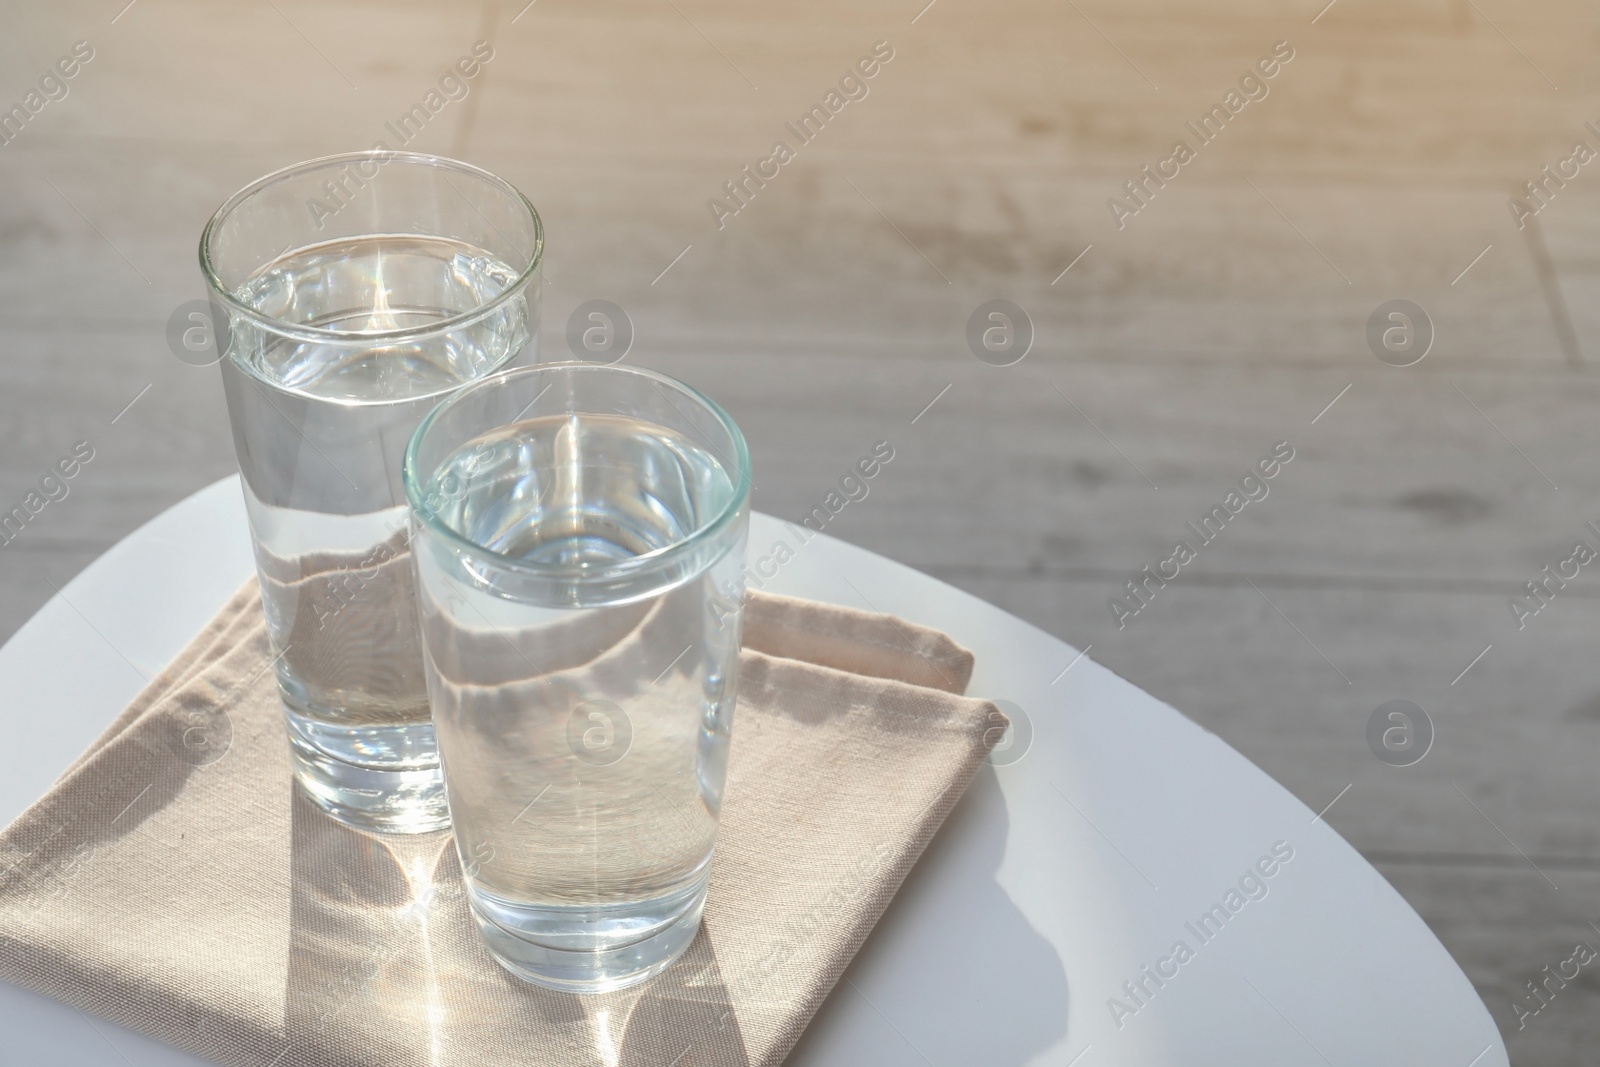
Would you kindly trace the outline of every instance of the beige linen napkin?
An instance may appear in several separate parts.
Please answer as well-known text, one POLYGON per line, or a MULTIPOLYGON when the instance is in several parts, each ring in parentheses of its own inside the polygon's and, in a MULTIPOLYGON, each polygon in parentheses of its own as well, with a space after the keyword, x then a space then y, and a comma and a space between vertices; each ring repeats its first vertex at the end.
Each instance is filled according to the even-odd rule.
POLYGON ((727 789, 703 928, 686 955, 663 975, 630 990, 588 998, 536 989, 503 972, 478 942, 464 899, 458 859, 448 833, 396 838, 361 833, 328 819, 293 787, 256 583, 249 582, 46 795, 0 835, 0 976, 224 1064, 258 1067, 417 1067, 773 1065, 784 1059, 1007 724, 992 703, 963 697, 973 657, 941 634, 898 619, 761 593, 750 596, 727 789))

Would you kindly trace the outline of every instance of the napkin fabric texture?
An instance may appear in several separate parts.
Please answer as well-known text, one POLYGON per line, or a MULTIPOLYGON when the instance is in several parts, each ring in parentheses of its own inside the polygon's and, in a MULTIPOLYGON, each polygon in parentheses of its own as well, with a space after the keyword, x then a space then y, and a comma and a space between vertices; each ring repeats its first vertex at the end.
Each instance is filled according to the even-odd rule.
POLYGON ((943 634, 891 617, 760 593, 749 598, 728 780, 703 927, 688 952, 664 974, 628 990, 591 997, 557 993, 528 985, 503 971, 476 939, 450 834, 383 836, 353 830, 325 816, 293 784, 257 585, 252 579, 47 793, 0 835, 0 977, 144 1032, 218 1063, 246 1067, 411 1067, 776 1065, 784 1059, 1007 724, 993 704, 964 697, 973 657, 943 634))

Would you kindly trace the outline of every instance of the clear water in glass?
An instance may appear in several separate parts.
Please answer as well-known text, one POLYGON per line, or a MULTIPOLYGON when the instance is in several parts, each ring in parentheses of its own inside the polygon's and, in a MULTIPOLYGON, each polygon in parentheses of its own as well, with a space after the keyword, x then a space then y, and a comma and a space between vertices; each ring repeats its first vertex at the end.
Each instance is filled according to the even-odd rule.
POLYGON ((240 301, 273 321, 264 324, 234 315, 222 366, 252 527, 267 624, 299 778, 326 809, 348 821, 380 830, 423 831, 449 824, 423 671, 400 466, 405 446, 418 423, 450 390, 505 366, 530 340, 529 307, 520 295, 457 329, 409 338, 385 338, 383 333, 436 323, 483 306, 517 280, 517 271, 480 249, 449 239, 401 235, 352 237, 300 249, 275 259, 235 292, 240 301), (296 337, 294 325, 337 333, 296 337))
POLYGON ((744 525, 714 550, 672 567, 652 567, 653 561, 727 510, 736 490, 722 459, 689 437, 651 422, 623 415, 567 414, 520 420, 468 442, 439 464, 425 486, 442 525, 511 564, 486 566, 482 556, 428 533, 415 533, 429 682, 456 835, 477 925, 500 962, 529 980, 558 988, 596 992, 641 980, 667 966, 693 938, 702 908, 722 798, 736 688, 744 525), (598 588, 540 576, 578 576, 600 568, 619 576, 598 588))

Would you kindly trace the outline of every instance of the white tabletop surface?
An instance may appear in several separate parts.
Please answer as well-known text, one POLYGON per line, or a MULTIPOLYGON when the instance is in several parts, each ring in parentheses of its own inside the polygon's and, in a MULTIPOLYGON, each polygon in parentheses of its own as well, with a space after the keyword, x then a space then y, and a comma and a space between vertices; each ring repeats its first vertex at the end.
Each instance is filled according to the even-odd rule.
MULTIPOLYGON (((1495 1025, 1461 970, 1402 898, 1325 822, 1222 741, 1069 646, 965 593, 864 550, 819 535, 781 568, 768 589, 899 615, 946 631, 978 656, 970 693, 1009 702, 1029 723, 979 775, 798 1047, 791 1064, 836 1067, 1054 1066, 1501 1067, 1509 1062, 1495 1025), (1189 929, 1280 842, 1294 851, 1233 914, 1219 935, 1204 943, 1189 929), (1183 940, 1193 952, 1170 976, 1139 1003, 1123 992, 1183 940), (1113 1013, 1114 996, 1132 1013, 1113 1013)), ((0 823, 7 823, 32 802, 253 571, 239 482, 230 477, 195 494, 123 540, 66 586, 0 650, 6 745, 0 747, 0 823)), ((44 1067, 119 1064, 174 1067, 203 1061, 67 1006, 0 983, 0 1063, 44 1067)), ((749 542, 753 561, 794 536, 773 518, 757 515, 749 542)))

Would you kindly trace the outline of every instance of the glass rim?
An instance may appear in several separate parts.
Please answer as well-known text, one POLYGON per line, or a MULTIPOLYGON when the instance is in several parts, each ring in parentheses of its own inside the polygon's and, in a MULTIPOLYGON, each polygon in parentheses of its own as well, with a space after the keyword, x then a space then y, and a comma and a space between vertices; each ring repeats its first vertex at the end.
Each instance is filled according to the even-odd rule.
POLYGON ((340 344, 369 344, 424 339, 448 333, 488 317, 525 288, 541 267, 544 239, 542 220, 533 204, 515 185, 484 169, 446 156, 375 148, 323 156, 286 166, 255 179, 229 197, 208 220, 202 232, 198 249, 201 272, 211 292, 225 303, 229 309, 278 334, 304 341, 340 344), (213 241, 222 222, 249 198, 290 177, 315 170, 376 160, 379 167, 396 162, 450 170, 483 180, 509 194, 531 217, 534 234, 533 249, 527 265, 506 288, 489 300, 473 308, 435 322, 391 330, 354 333, 291 322, 267 315, 240 300, 219 277, 212 261, 213 241))
MULTIPOLYGON (((425 416, 407 444, 402 464, 402 481, 410 514, 428 530, 454 546, 495 565, 531 576, 584 586, 634 578, 657 568, 664 568, 719 536, 747 509, 751 484, 751 464, 745 436, 732 418, 716 401, 674 377, 644 368, 569 361, 526 366, 488 375, 460 387, 425 416), (720 513, 680 540, 643 554, 595 566, 536 563, 502 553, 479 544, 444 523, 433 508, 426 507, 418 456, 423 440, 442 414, 478 391, 551 372, 593 374, 608 377, 627 375, 647 379, 657 386, 672 389, 709 413, 730 437, 736 469, 729 472, 735 489, 720 513)), ((712 451, 724 460, 728 458, 713 446, 712 451)))

